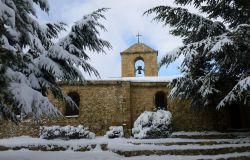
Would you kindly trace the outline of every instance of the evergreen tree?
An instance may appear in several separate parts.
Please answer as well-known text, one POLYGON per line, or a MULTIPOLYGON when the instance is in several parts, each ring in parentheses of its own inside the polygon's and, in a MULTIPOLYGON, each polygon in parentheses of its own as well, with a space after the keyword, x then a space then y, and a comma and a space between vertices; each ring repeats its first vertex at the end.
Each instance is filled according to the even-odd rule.
POLYGON ((57 81, 62 80, 70 82, 75 81, 84 81, 84 78, 78 67, 82 67, 85 72, 99 76, 97 71, 88 63, 89 58, 86 52, 87 49, 96 53, 105 52, 104 48, 112 48, 108 41, 102 40, 99 36, 99 30, 106 30, 104 26, 99 23, 100 18, 105 18, 103 14, 107 9, 103 8, 85 16, 74 24, 68 34, 57 42, 51 40, 57 38, 60 31, 65 30, 65 24, 61 22, 53 23, 49 23, 44 25, 39 23, 36 17, 36 11, 34 5, 36 4, 45 12, 49 12, 49 5, 47 0, 0 0, 0 89, 0 119, 8 118, 16 122, 26 116, 31 115, 38 120, 44 115, 52 117, 57 117, 62 114, 51 104, 47 97, 49 91, 57 98, 76 107, 72 99, 63 93, 57 84, 57 81), (20 111, 20 119, 16 118, 17 111, 20 111), (28 52, 24 52, 24 48, 28 48, 28 52))
POLYGON ((165 55, 160 62, 159 66, 168 65, 182 55, 184 55, 184 59, 180 67, 183 77, 174 80, 170 85, 172 89, 169 97, 179 97, 183 99, 188 99, 192 100, 191 106, 197 106, 216 105, 218 109, 234 102, 242 103, 249 106, 250 104, 250 18, 250 2, 247 0, 175 0, 176 4, 183 6, 192 4, 208 17, 188 12, 190 11, 181 7, 158 6, 148 10, 143 14, 156 14, 154 20, 161 22, 172 27, 171 34, 182 37, 184 45, 165 55))

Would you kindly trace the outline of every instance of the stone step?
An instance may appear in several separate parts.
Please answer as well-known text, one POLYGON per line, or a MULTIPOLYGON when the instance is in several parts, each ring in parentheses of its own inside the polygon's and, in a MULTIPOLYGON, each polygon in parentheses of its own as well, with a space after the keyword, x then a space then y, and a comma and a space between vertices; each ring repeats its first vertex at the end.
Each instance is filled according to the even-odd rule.
POLYGON ((225 158, 227 159, 224 158, 220 158, 215 160, 250 160, 250 156, 239 156, 241 157, 237 157, 225 158))
MULTIPOLYGON (((0 151, 14 150, 29 149, 27 150, 38 151, 62 151, 69 150, 82 152, 89 151, 95 149, 97 145, 96 144, 82 145, 83 146, 79 145, 79 146, 75 148, 71 146, 57 145, 52 144, 50 145, 31 145, 25 146, 19 145, 21 146, 8 147, 0 145, 0 151)), ((107 144, 100 144, 100 146, 102 150, 106 150, 107 148, 107 144)))
POLYGON ((198 133, 200 132, 177 132, 172 134, 171 138, 178 138, 195 139, 230 139, 243 138, 250 137, 250 132, 226 132, 222 133, 218 132, 205 132, 201 134, 198 133))
POLYGON ((203 149, 196 149, 178 150, 146 150, 128 151, 116 150, 115 152, 113 149, 113 152, 122 156, 129 157, 136 156, 140 156, 147 155, 145 156, 156 155, 186 155, 190 156, 201 155, 215 155, 231 153, 237 152, 238 153, 245 152, 249 152, 250 150, 250 146, 244 146, 240 147, 235 147, 221 148, 203 149))
POLYGON ((210 146, 208 145, 228 144, 250 144, 250 137, 245 137, 247 138, 228 139, 200 139, 178 138, 164 139, 156 141, 155 141, 151 139, 147 140, 148 139, 136 140, 131 140, 127 142, 127 143, 135 145, 162 145, 166 146, 177 145, 190 145, 188 144, 195 145, 199 145, 201 146, 206 145, 210 146))
POLYGON ((208 145, 223 144, 232 144, 228 141, 220 141, 222 142, 214 141, 207 141, 203 142, 175 142, 159 143, 136 143, 130 142, 131 144, 138 145, 148 144, 151 145, 162 145, 166 146, 177 145, 184 145, 193 144, 197 144, 202 146, 203 145, 208 145))
POLYGON ((230 139, 245 138, 250 136, 244 135, 228 134, 224 134, 222 135, 174 135, 170 137, 173 138, 178 138, 193 139, 230 139))

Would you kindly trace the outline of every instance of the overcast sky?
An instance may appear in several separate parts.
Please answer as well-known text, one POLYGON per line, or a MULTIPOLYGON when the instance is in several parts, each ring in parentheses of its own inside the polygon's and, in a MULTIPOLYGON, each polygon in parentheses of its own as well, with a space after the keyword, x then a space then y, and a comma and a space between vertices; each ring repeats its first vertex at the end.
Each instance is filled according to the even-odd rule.
MULTIPOLYGON (((142 34, 141 41, 159 52, 158 60, 168 52, 169 52, 175 48, 182 45, 182 40, 169 34, 169 27, 152 21, 152 16, 144 16, 142 15, 146 10, 159 5, 166 5, 175 6, 172 0, 48 0, 50 5, 49 15, 40 11, 38 13, 39 22, 46 23, 44 22, 62 21, 71 26, 84 15, 103 7, 111 9, 105 13, 107 20, 101 22, 107 27, 108 32, 101 32, 101 37, 110 42, 113 47, 113 50, 108 50, 106 55, 102 55, 93 53, 90 53, 91 63, 99 72, 102 78, 115 77, 121 77, 121 65, 120 52, 126 49, 137 42, 136 34, 139 32, 142 34)), ((181 74, 177 68, 181 61, 181 59, 167 67, 162 67, 159 72, 159 76, 174 75, 181 74)), ((194 12, 196 11, 191 6, 187 8, 194 12)), ((66 33, 62 33, 63 36, 66 33)))

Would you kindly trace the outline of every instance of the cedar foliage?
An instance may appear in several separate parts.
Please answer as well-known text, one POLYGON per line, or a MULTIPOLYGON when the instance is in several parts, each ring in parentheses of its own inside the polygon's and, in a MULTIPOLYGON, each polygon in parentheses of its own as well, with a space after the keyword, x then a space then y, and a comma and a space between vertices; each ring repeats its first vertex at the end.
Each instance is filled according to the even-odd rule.
POLYGON ((227 105, 235 102, 250 106, 250 20, 250 2, 247 0, 175 0, 175 3, 182 7, 159 6, 147 10, 144 14, 155 14, 154 20, 169 26, 173 29, 169 32, 173 35, 183 37, 183 45, 165 56, 161 59, 159 66, 168 65, 182 55, 185 57, 180 67, 183 77, 177 79, 170 84, 171 89, 170 97, 174 98, 179 97, 183 99, 188 99, 192 100, 191 106, 200 106, 215 105, 218 109, 227 105), (197 14, 192 13, 181 6, 192 5, 207 17, 197 14))
POLYGON ((72 107, 76 107, 71 98, 64 94, 58 86, 57 82, 62 80, 70 83, 76 81, 84 82, 85 80, 83 75, 79 69, 80 66, 85 72, 99 76, 98 71, 88 63, 89 57, 86 51, 89 50, 98 53, 104 53, 106 48, 111 48, 110 43, 100 38, 100 30, 106 31, 105 27, 98 21, 106 17, 102 14, 108 10, 105 8, 99 9, 88 15, 83 16, 81 20, 75 22, 68 34, 64 37, 56 41, 61 31, 65 30, 66 23, 60 22, 53 22, 45 24, 41 24, 36 17, 36 11, 34 5, 38 5, 44 12, 49 12, 49 5, 47 0, 0 0, 0 90, 0 119, 10 119, 16 122, 31 114, 38 121, 42 116, 57 117, 61 114, 51 103, 48 99, 47 95, 49 91, 58 99, 70 104, 72 107), (15 115, 20 113, 20 119, 15 115))

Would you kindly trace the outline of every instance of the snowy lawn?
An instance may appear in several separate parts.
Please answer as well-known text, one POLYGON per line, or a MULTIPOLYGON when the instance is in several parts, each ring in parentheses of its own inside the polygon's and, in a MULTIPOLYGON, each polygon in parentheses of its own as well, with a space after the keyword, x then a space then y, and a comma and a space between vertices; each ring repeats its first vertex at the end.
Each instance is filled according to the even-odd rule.
POLYGON ((105 137, 96 137, 95 139, 63 140, 56 139, 54 140, 48 140, 37 138, 33 138, 25 136, 6 139, 0 139, 0 160, 29 160, 33 159, 40 160, 81 160, 116 159, 114 160, 127 159, 135 160, 144 159, 149 160, 174 159, 201 159, 240 158, 250 158, 250 133, 230 133, 230 135, 234 135, 239 138, 226 139, 222 138, 216 139, 202 139, 182 138, 178 138, 179 135, 193 136, 198 135, 228 135, 228 133, 208 132, 177 132, 173 134, 177 138, 155 139, 142 139, 144 140, 130 138, 128 139, 125 138, 109 139, 105 137))

